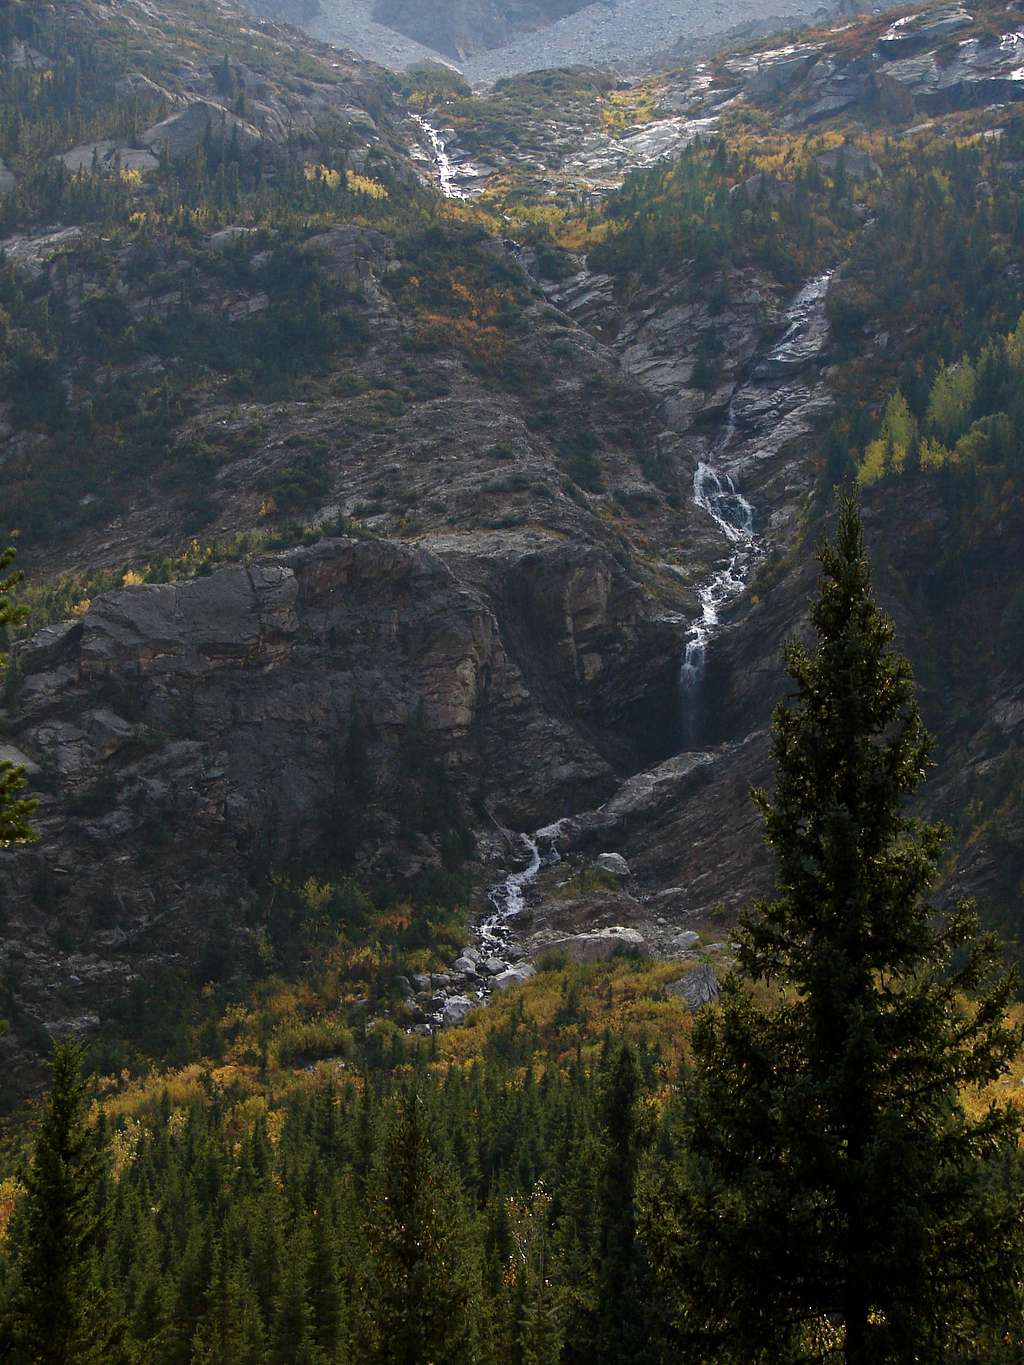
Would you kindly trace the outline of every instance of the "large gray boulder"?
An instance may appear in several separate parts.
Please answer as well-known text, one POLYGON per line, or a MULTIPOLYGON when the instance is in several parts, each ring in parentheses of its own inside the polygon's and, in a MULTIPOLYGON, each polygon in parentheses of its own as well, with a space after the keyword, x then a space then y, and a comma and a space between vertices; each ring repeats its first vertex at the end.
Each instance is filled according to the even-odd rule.
POLYGON ((450 1026, 456 1026, 462 1023, 466 1016, 475 1006, 475 1002, 465 996, 454 996, 447 999, 442 1009, 442 1018, 445 1025, 450 1026))
POLYGON ((620 878, 629 878, 631 874, 629 864, 622 855, 612 852, 607 852, 599 855, 596 860, 597 866, 604 871, 609 872, 620 878))
POLYGON ((535 975, 536 970, 530 963, 523 963, 508 968, 494 977, 492 983, 495 989, 499 990, 520 984, 535 975))
POLYGON ((720 988, 714 971, 710 966, 705 965, 696 968, 681 978, 666 985, 665 989, 667 993, 683 1000, 692 1012, 696 1012, 707 1005, 713 1003, 719 998, 720 988))
POLYGON ((605 961, 617 953, 628 953, 647 957, 648 949, 644 937, 637 929, 619 925, 605 928, 596 931, 555 940, 545 946, 550 949, 564 951, 570 960, 583 964, 605 961))
POLYGON ((147 148, 133 148, 107 139, 78 146, 56 158, 73 174, 94 169, 109 174, 118 171, 147 173, 157 169, 159 165, 157 157, 147 148))

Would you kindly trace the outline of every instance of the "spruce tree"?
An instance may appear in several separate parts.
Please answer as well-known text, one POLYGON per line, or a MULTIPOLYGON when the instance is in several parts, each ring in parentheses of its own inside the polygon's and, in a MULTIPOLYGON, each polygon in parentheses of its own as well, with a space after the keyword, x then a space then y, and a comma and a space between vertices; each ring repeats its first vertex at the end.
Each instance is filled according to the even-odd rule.
POLYGON ((785 655, 796 693, 778 705, 773 722, 774 793, 755 792, 776 864, 776 895, 744 916, 737 937, 737 970, 724 987, 721 1011, 708 1011, 694 1027, 692 1072, 684 1087, 683 1158, 648 1185, 644 1222, 647 1238, 673 1302, 681 1359, 722 1362, 845 1360, 852 1363, 975 1360, 979 1333, 1020 1334, 1019 1290, 1024 1272, 1018 1114, 1010 1107, 965 1108, 965 1092, 998 1079, 1021 1041, 1004 1021, 1013 988, 993 939, 980 935, 971 906, 940 917, 929 903, 945 832, 904 809, 924 776, 932 745, 919 714, 910 664, 891 647, 895 628, 874 602, 858 511, 844 499, 835 540, 819 551, 823 578, 810 617, 817 638, 812 649, 791 642, 785 655))
POLYGON ((369 1184, 366 1229, 367 1256, 358 1307, 360 1315, 357 1358, 371 1365, 475 1365, 481 1358, 479 1338, 482 1307, 482 1281, 478 1242, 465 1208, 464 1196, 457 1177, 432 1151, 427 1132, 423 1101, 413 1092, 407 1092, 387 1113, 369 1184))
MULTIPOLYGON (((15 843, 34 842, 38 837, 28 820, 38 805, 35 800, 21 798, 17 794, 25 785, 25 768, 0 760, 0 849, 15 843)), ((20 571, 3 576, 15 557, 14 549, 8 548, 0 553, 0 642, 7 627, 21 622, 24 618, 24 610, 15 604, 12 594, 22 578, 20 571)))
POLYGON ((110 1360, 121 1329, 99 1284, 98 1263, 105 1236, 105 1216, 101 1204, 102 1158, 85 1119, 85 1085, 80 1048, 72 1044, 57 1044, 51 1062, 52 1085, 43 1110, 24 1184, 26 1192, 14 1228, 14 1265, 4 1325, 12 1365, 82 1365, 110 1360))

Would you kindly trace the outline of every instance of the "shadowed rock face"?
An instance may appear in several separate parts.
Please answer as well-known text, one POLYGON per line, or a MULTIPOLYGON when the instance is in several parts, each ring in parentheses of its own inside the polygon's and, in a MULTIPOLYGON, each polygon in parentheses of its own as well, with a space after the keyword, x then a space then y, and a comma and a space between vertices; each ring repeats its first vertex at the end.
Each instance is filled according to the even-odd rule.
MULTIPOLYGON (((10 757, 27 760, 40 801, 40 846, 0 855, 0 949, 20 966, 19 1006, 53 1024, 97 1010, 102 992, 122 989, 144 962, 188 960, 201 949, 212 914, 250 901, 269 866, 314 850, 338 795, 338 759, 356 712, 368 733, 385 830, 389 793, 399 780, 396 754, 415 715, 466 807, 526 827, 546 815, 595 803, 615 785, 610 757, 624 756, 621 718, 649 669, 662 670, 675 652, 675 633, 653 621, 649 606, 614 558, 587 546, 510 536, 498 563, 451 562, 429 549, 389 542, 337 540, 175 584, 137 586, 99 597, 83 619, 43 630, 22 648, 10 757), (81 962, 71 970, 54 941, 73 933, 81 962)), ((372 874, 373 848, 360 855, 372 874)))

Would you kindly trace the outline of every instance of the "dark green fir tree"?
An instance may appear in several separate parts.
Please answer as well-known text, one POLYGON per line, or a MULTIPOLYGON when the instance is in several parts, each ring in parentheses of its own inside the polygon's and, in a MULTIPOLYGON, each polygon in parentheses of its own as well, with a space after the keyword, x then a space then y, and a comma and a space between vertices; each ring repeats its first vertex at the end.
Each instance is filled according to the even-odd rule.
MULTIPOLYGON (((38 837, 30 823, 30 817, 38 805, 35 800, 23 798, 17 795, 25 785, 25 773, 23 768, 5 760, 0 762, 0 849, 15 843, 33 843, 38 837)), ((15 603, 13 594, 22 577, 20 572, 5 574, 12 564, 15 554, 12 547, 0 552, 0 645, 2 645, 7 628, 20 623, 24 616, 24 609, 15 603)), ((0 664, 4 665, 3 672, 13 668, 14 664, 0 655, 0 664)))
POLYGON ((475 1365, 481 1360, 482 1278, 478 1249, 459 1180, 431 1149, 423 1100, 411 1091, 400 1097, 386 1116, 368 1188, 365 1277, 359 1306, 359 1341, 356 1357, 374 1365, 475 1365))
POLYGON ((99 1262, 105 1238, 106 1224, 103 1195, 103 1160, 94 1134, 86 1123, 82 1056, 77 1044, 57 1044, 51 1062, 51 1089, 44 1105, 24 1183, 26 1191, 12 1229, 14 1253, 0 1338, 12 1365, 89 1365, 114 1359, 122 1328, 99 1281, 99 1262))
POLYGON ((812 608, 813 648, 791 642, 785 658, 796 689, 776 710, 773 727, 774 793, 755 792, 776 864, 776 896, 747 913, 738 934, 738 969, 724 987, 721 1011, 709 1011, 696 1025, 682 1121, 683 1156, 647 1184, 643 1225, 673 1310, 678 1359, 705 1362, 939 1362, 1015 1358, 978 1354, 980 1340, 1019 1341, 1024 1232, 1018 1110, 995 1107, 969 1113, 964 1094, 1001 1076, 1020 1041, 1004 1021, 1013 986, 993 939, 980 935, 970 906, 940 917, 929 902, 945 832, 905 810, 927 768, 932 745, 919 714, 910 664, 892 648, 894 627, 875 603, 858 510, 849 498, 841 502, 836 539, 821 549, 821 590, 812 608))

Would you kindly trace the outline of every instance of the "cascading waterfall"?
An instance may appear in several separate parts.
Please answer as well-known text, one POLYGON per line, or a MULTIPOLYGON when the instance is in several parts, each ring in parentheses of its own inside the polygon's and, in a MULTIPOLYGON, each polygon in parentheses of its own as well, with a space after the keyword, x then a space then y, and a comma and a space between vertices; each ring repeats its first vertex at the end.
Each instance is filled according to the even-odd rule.
MULTIPOLYGON (((697 591, 702 612, 688 631, 679 674, 684 744, 696 742, 701 718, 700 712, 708 644, 720 621, 720 610, 743 591, 751 563, 758 553, 752 505, 736 488, 731 476, 707 463, 700 461, 694 474, 693 502, 711 516, 733 548, 728 561, 697 591)), ((725 440, 731 442, 732 426, 731 422, 725 440)), ((715 450, 724 448, 723 442, 715 450)))
POLYGON ((467 200, 469 195, 455 183, 456 174, 455 169, 447 151, 447 145, 440 133, 422 115, 412 115, 413 119, 422 129, 429 143, 437 169, 441 191, 444 196, 451 199, 467 200))
MULTIPOLYGON (((762 556, 764 548, 754 531, 754 511, 748 500, 738 491, 731 476, 717 464, 735 441, 737 426, 735 412, 737 390, 730 403, 726 428, 707 461, 698 463, 693 479, 693 502, 712 518, 731 546, 730 558, 697 592, 702 612, 688 631, 680 667, 679 678, 683 741, 688 746, 698 742, 701 722, 701 709, 708 645, 719 625, 721 610, 744 590, 753 564, 762 556)), ((785 332, 752 371, 755 379, 768 379, 814 357, 817 344, 812 323, 816 311, 823 306, 834 272, 829 271, 805 284, 792 299, 785 316, 785 332)))
POLYGON ((536 832, 533 836, 522 834, 517 836, 529 853, 529 861, 526 867, 510 874, 490 888, 488 895, 491 912, 478 925, 478 941, 482 952, 493 954, 501 950, 511 937, 512 925, 523 913, 526 907, 525 890, 537 877, 542 867, 554 865, 561 861, 556 843, 561 827, 561 821, 536 832))
MULTIPOLYGON (((764 552, 764 544, 756 534, 754 509, 725 467, 727 454, 737 439, 736 401, 741 391, 738 385, 729 408, 726 428, 704 461, 698 463, 693 480, 692 501, 716 523, 728 546, 728 557, 698 591, 700 614, 687 633, 679 670, 684 746, 691 746, 699 738, 701 698, 709 644, 720 624, 721 611, 745 589, 751 569, 764 552)), ((526 908, 526 892, 544 866, 561 861, 556 845, 562 821, 530 836, 519 835, 529 855, 528 865, 493 885, 488 896, 490 911, 477 926, 478 942, 483 951, 500 953, 512 938, 514 922, 526 908)), ((796 371, 815 356, 821 340, 814 335, 834 272, 829 272, 808 282, 793 298, 785 315, 785 331, 751 371, 755 383, 796 371)))

